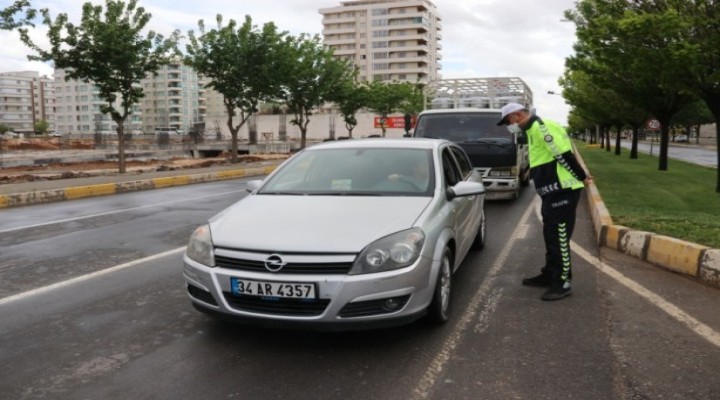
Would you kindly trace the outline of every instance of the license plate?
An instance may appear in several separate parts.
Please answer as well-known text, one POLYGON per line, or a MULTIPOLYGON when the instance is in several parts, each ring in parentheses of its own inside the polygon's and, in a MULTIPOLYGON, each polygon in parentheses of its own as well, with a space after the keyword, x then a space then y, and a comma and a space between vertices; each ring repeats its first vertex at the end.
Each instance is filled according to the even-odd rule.
POLYGON ((236 278, 231 278, 231 289, 233 294, 240 295, 260 296, 286 298, 315 299, 315 285, 307 283, 269 282, 248 280, 236 278))

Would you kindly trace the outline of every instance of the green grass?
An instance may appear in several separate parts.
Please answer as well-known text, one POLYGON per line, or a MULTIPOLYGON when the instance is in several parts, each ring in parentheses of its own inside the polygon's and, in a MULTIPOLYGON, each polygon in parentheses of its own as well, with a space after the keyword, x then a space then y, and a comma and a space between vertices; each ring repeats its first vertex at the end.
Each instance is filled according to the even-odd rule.
POLYGON ((575 143, 593 178, 615 224, 622 225, 629 228, 661 234, 715 248, 720 248, 720 193, 714 192, 718 170, 670 159, 667 171, 658 171, 658 158, 639 153, 637 159, 631 161, 629 149, 623 149, 619 156, 598 147, 590 146, 582 141, 575 143))

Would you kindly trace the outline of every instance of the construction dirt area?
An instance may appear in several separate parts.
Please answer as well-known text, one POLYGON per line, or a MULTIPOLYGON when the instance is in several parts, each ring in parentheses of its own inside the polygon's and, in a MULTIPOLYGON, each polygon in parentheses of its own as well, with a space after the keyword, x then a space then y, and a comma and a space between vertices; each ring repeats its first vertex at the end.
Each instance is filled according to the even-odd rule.
MULTIPOLYGON (((118 161, 88 161, 87 162, 65 163, 53 163, 44 165, 7 167, 0 167, 0 185, 45 180, 68 179, 118 174, 118 161)), ((224 154, 218 157, 198 159, 180 158, 147 161, 131 160, 126 160, 126 174, 139 175, 148 172, 204 168, 219 165, 231 165, 229 154, 224 154)), ((60 140, 47 140, 21 139, 19 140, 2 140, 2 149, 5 154, 31 150, 39 151, 59 150, 60 140)), ((255 154, 251 155, 238 155, 239 164, 271 160, 281 160, 287 158, 287 154, 255 154)), ((92 142, 79 140, 62 143, 63 148, 77 150, 93 148, 92 142)))

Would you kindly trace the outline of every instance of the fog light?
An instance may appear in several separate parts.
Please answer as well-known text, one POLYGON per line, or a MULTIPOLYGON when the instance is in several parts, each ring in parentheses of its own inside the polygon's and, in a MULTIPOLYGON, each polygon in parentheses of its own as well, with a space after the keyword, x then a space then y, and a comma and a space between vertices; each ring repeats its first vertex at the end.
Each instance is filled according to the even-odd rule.
POLYGON ((395 298, 388 298, 384 303, 382 307, 384 311, 394 311, 398 309, 401 305, 401 303, 395 298))

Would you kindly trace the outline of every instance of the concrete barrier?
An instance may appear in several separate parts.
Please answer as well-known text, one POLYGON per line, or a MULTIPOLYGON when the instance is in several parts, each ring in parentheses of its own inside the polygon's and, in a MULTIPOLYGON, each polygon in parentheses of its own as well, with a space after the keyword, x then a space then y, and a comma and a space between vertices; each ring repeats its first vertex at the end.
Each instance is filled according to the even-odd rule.
MULTIPOLYGON (((720 288, 720 249, 713 249, 690 242, 648 232, 633 230, 623 226, 613 224, 612 220, 595 184, 591 183, 586 191, 592 221, 597 236, 598 244, 618 251, 669 270, 694 277, 701 281, 713 286, 720 288)), ((576 150, 577 158, 584 168, 588 170, 581 156, 576 150)))
POLYGON ((0 209, 5 208, 77 199, 146 190, 178 186, 199 183, 239 178, 243 177, 269 175, 278 165, 269 166, 243 168, 199 174, 173 176, 123 182, 83 186, 60 189, 46 190, 4 195, 0 195, 0 209))

